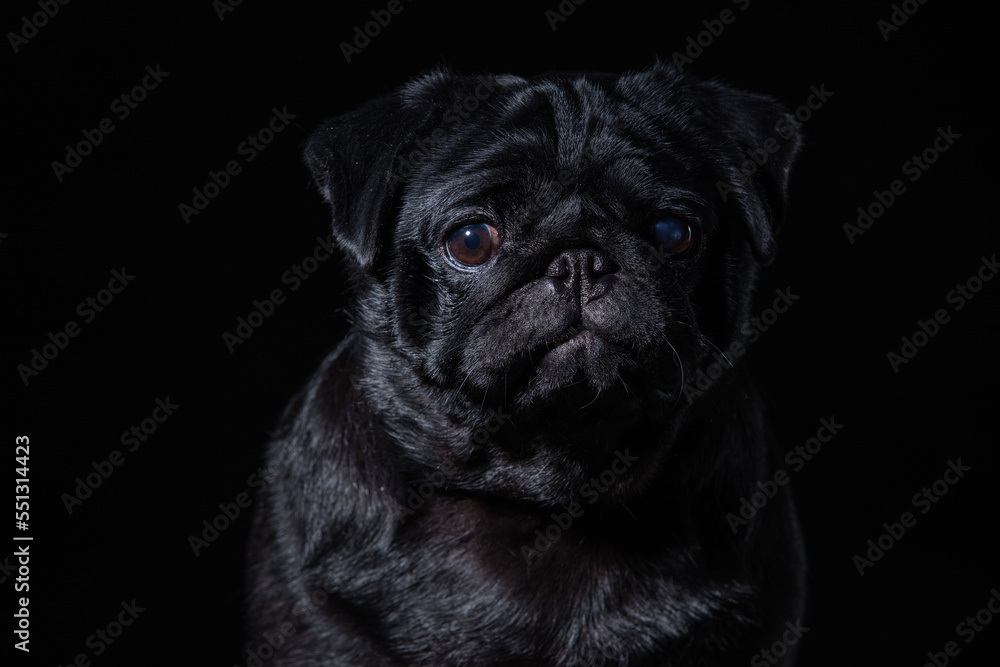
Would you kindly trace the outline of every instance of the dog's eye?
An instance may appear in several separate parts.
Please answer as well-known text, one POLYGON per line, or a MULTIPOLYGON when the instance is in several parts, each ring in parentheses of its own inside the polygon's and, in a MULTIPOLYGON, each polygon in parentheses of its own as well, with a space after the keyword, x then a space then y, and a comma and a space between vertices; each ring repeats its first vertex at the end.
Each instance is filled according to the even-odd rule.
POLYGON ((679 257, 688 251, 693 244, 694 234, 689 224, 677 218, 668 216, 658 220, 653 224, 651 232, 655 244, 665 253, 672 257, 679 257))
POLYGON ((486 262, 496 251, 499 245, 499 238, 496 228, 486 223, 476 223, 459 228, 449 236, 445 243, 446 251, 450 258, 462 265, 469 266, 477 266, 486 262))

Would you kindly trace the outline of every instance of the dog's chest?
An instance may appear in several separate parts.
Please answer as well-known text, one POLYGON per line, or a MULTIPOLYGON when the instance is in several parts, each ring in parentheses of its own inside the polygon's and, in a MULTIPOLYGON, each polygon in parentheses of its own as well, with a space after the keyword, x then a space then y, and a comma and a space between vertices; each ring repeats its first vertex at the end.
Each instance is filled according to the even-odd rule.
POLYGON ((699 624, 715 624, 749 601, 751 590, 742 586, 708 586, 691 567, 694 554, 666 553, 636 557, 606 544, 589 544, 587 532, 568 527, 534 560, 527 560, 519 547, 535 542, 535 534, 518 526, 515 517, 465 507, 461 512, 444 500, 416 520, 427 532, 418 524, 404 538, 395 554, 398 576, 384 582, 381 594, 399 601, 386 620, 392 627, 389 634, 402 644, 395 648, 421 655, 434 654, 441 664, 514 664, 545 652, 551 665, 626 664, 625 657, 651 656, 667 645, 686 640, 699 624))

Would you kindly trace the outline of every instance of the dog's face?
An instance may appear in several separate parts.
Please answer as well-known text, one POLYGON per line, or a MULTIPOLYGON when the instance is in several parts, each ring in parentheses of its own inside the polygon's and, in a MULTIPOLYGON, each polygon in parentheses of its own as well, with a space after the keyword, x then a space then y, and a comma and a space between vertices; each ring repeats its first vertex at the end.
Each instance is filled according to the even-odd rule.
MULTIPOLYGON (((452 484, 533 500, 564 501, 592 471, 606 467, 616 450, 667 449, 689 406, 683 383, 742 337, 758 267, 773 257, 775 220, 782 215, 788 171, 800 143, 789 117, 771 100, 656 68, 633 75, 549 75, 531 79, 430 75, 351 114, 329 121, 311 140, 306 157, 334 212, 334 234, 354 264, 354 320, 367 350, 361 381, 401 447, 415 462, 452 471, 452 484), (768 157, 763 166, 747 157, 756 149, 768 157)), ((621 479, 616 494, 642 484, 640 474, 621 479)))

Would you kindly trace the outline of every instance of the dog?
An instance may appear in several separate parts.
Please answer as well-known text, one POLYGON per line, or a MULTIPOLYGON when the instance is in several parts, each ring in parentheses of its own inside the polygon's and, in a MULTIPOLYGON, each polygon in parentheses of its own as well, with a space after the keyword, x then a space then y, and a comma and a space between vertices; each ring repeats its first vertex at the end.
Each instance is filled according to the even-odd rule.
POLYGON ((749 326, 757 273, 774 258, 776 231, 787 207, 789 172, 803 143, 795 120, 774 99, 657 65, 627 74, 462 75, 442 68, 318 127, 305 146, 305 160, 332 213, 333 236, 343 256, 350 287, 349 332, 287 408, 267 450, 268 482, 257 509, 248 552, 247 656, 282 666, 744 666, 774 644, 784 666, 795 661, 788 634, 803 614, 805 565, 799 525, 789 488, 783 487, 750 517, 732 521, 745 499, 775 473, 778 453, 761 400, 739 359, 753 332, 749 326))

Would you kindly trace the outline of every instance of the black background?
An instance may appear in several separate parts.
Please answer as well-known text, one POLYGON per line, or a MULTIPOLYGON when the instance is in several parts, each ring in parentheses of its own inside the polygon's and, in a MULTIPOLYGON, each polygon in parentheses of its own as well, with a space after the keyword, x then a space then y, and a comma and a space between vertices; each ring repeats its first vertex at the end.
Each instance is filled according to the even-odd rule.
MULTIPOLYGON (((969 645, 955 631, 959 621, 983 608, 1000 581, 996 542, 996 316, 1000 281, 990 281, 959 311, 945 297, 998 251, 993 115, 995 29, 984 10, 929 0, 885 40, 876 23, 894 12, 889 2, 846 3, 718 2, 635 5, 589 0, 552 29, 544 13, 558 2, 443 6, 412 1, 348 64, 339 47, 385 3, 347 3, 334 10, 296 3, 244 3, 223 15, 207 0, 175 7, 70 2, 16 52, 4 41, 3 215, 0 224, 3 331, 3 447, 6 476, 14 476, 14 436, 31 438, 30 657, 15 651, 16 664, 69 664, 81 652, 98 664, 247 664, 240 652, 242 553, 249 523, 246 510, 196 557, 188 541, 244 490, 280 409, 344 329, 344 284, 337 259, 327 260, 294 292, 280 278, 327 234, 328 212, 300 160, 302 142, 316 124, 439 64, 465 72, 621 71, 668 59, 728 7, 736 16, 687 69, 771 94, 795 109, 820 85, 833 94, 804 124, 807 143, 791 182, 792 207, 779 238, 779 256, 759 289, 761 310, 781 287, 801 297, 744 356, 767 394, 785 447, 800 445, 831 415, 844 427, 793 479, 812 565, 801 664, 921 665, 950 640, 961 647, 955 666, 996 664, 1000 619, 985 627, 969 645), (151 415, 157 397, 180 407, 69 515, 62 499, 120 444, 121 434, 151 415), (851 560, 908 510, 918 521, 862 578, 851 560), (288 299, 231 354, 221 337, 275 288, 288 299), (177 208, 233 158, 244 168, 188 225, 177 208), (907 189, 852 245, 841 227, 899 178, 907 189), (895 373, 886 357, 941 307, 952 319, 895 373), (72 319, 81 331, 26 386, 16 370, 72 319), (116 128, 60 183, 51 166, 108 116, 116 128), (959 459, 972 469, 924 516, 910 500, 959 459), (76 305, 99 292, 122 266, 136 278, 90 323, 84 323, 76 305), (145 610, 99 657, 86 640, 133 600, 145 610), (157 66, 169 74, 126 119, 116 118, 110 104, 157 66), (961 137, 914 183, 901 167, 949 127, 961 137), (286 106, 292 122, 249 164, 237 146, 286 106)), ((15 33, 39 5, 21 0, 7 4, 0 28, 15 33)), ((0 547, 2 588, 14 600, 10 547, 0 547)), ((11 615, 0 634, 13 644, 11 615)))

